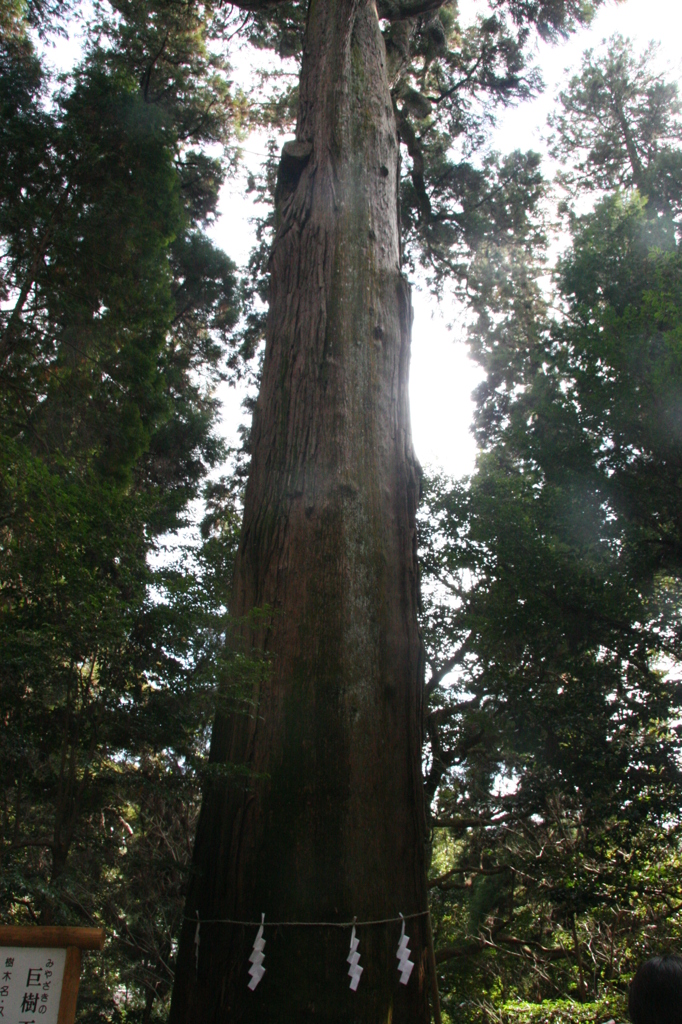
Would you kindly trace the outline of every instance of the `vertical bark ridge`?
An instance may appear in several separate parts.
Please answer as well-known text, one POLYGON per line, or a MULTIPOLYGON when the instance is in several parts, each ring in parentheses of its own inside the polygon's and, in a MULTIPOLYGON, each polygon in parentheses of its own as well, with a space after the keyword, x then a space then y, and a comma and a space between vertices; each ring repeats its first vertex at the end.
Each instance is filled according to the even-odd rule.
MULTIPOLYGON (((211 762, 244 765, 249 775, 207 785, 197 837, 186 917, 214 918, 330 921, 383 918, 425 910, 423 790, 421 776, 421 693, 415 517, 420 475, 412 450, 408 402, 411 307, 409 287, 400 274, 397 213, 397 140, 376 8, 372 0, 310 0, 304 52, 296 146, 283 154, 278 191, 278 227, 272 253, 270 307, 262 383, 252 429, 252 458, 233 600, 243 650, 268 658, 267 670, 253 684, 248 711, 235 715, 219 709, 212 739, 211 762), (265 619, 254 621, 250 612, 268 608, 265 619)), ((399 986, 395 955, 400 925, 360 929, 360 952, 365 970, 357 993, 349 992, 346 959, 350 934, 340 929, 266 929, 266 975, 254 994, 247 989, 247 958, 255 934, 239 927, 204 925, 198 975, 194 972, 192 923, 182 931, 171 1023, 231 1021, 296 1024, 305 1021, 417 1024, 428 1021, 424 920, 417 918, 409 926, 418 967, 407 987, 399 986)))

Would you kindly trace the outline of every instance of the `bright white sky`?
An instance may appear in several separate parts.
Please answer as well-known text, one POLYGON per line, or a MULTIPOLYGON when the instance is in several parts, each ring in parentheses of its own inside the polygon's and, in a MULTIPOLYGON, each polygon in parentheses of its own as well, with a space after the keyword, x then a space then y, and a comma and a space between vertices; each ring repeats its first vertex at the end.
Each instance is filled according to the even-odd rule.
MULTIPOLYGON (((481 378, 480 369, 468 359, 464 327, 449 330, 445 325, 457 316, 454 308, 441 308, 427 293, 415 291, 413 295, 415 311, 410 389, 414 443, 421 464, 459 477, 474 470, 475 446, 469 430, 473 409, 471 392, 481 378)), ((631 38, 639 51, 652 40, 661 44, 660 59, 670 78, 681 78, 680 43, 682 36, 682 3, 678 0, 609 0, 589 29, 577 33, 569 42, 552 46, 539 43, 537 57, 547 88, 542 96, 502 115, 492 146, 504 153, 518 148, 543 150, 541 137, 552 102, 568 74, 578 69, 583 50, 600 46, 601 41, 616 32, 631 38)), ((226 186, 221 205, 222 216, 211 234, 237 262, 245 259, 250 243, 249 218, 254 212, 233 186, 226 186)), ((224 431, 236 444, 236 429, 240 419, 240 397, 232 390, 224 392, 224 431)), ((460 0, 460 10, 467 19, 483 8, 482 0, 460 0)), ((245 142, 245 160, 257 162, 256 153, 263 150, 261 140, 245 142)))
MULTIPOLYGON (((422 464, 459 477, 474 470, 475 448, 469 429, 472 413, 471 392, 481 378, 480 370, 467 356, 465 329, 461 325, 450 330, 445 326, 458 318, 454 306, 440 308, 428 294, 415 290, 413 297, 415 310, 411 376, 411 397, 413 432, 416 451, 422 464)), ((568 42, 554 45, 538 44, 537 60, 547 86, 540 98, 503 113, 491 144, 502 153, 519 148, 543 151, 542 136, 553 99, 569 75, 578 69, 583 50, 596 47, 615 32, 631 38, 639 51, 652 40, 660 44, 660 62, 670 78, 681 78, 682 1, 674 0, 608 0, 589 28, 578 33, 568 42)), ((244 197, 244 176, 226 184, 221 199, 221 217, 210 233, 237 263, 245 262, 253 240, 249 220, 257 211, 244 197)), ((233 389, 222 388, 224 432, 230 443, 238 444, 237 428, 242 419, 241 404, 243 395, 233 389)), ((81 43, 77 33, 70 39, 61 41, 47 58, 64 71, 78 59, 81 43)), ((245 164, 256 170, 265 147, 263 138, 251 138, 244 143, 245 164)), ((460 0, 460 8, 465 22, 484 12, 487 0, 460 0)), ((249 80, 244 67, 237 67, 236 78, 249 80)))

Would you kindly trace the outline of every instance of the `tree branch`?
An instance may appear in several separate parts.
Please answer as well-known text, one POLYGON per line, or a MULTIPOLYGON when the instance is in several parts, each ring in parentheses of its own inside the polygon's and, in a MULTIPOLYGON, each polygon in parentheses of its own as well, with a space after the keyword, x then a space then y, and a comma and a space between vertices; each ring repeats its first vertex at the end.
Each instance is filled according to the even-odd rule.
POLYGON ((0 339, 0 364, 4 362, 11 355, 19 333, 22 312, 35 281, 48 249, 57 216, 61 211, 63 204, 69 199, 72 185, 68 184, 63 190, 49 219, 45 230, 36 247, 33 258, 13 309, 11 313, 4 332, 0 339))
POLYGON ((529 817, 529 814, 516 816, 512 813, 506 813, 496 817, 492 816, 488 817, 476 817, 448 818, 434 819, 432 822, 433 827, 440 828, 466 828, 479 826, 484 827, 496 826, 502 824, 508 824, 510 821, 521 820, 525 817, 529 817))
POLYGON ((424 14, 435 12, 446 5, 446 0, 378 0, 377 6, 379 17, 391 21, 399 21, 417 17, 424 14))
POLYGON ((428 224, 431 219, 431 203, 426 189, 425 178, 424 159, 422 149, 416 134, 404 111, 396 109, 398 130, 400 137, 405 143, 412 161, 411 177, 417 198, 422 222, 428 224))
POLYGON ((444 947, 436 951, 435 956, 436 963, 439 964, 451 959, 478 954, 483 950, 484 944, 482 940, 471 941, 458 946, 454 946, 444 947))
POLYGON ((450 959, 478 954, 487 949, 497 949, 505 947, 518 948, 527 955, 532 955, 545 960, 571 959, 573 955, 572 951, 559 947, 544 947, 538 942, 531 940, 525 940, 510 936, 497 935, 494 942, 481 936, 478 940, 466 942, 461 945, 445 947, 436 952, 436 963, 442 963, 450 959))
POLYGON ((10 849, 16 849, 32 847, 37 847, 49 849, 53 849, 54 845, 53 838, 46 836, 35 839, 21 839, 12 841, 10 845, 10 849))
POLYGON ((248 12, 257 13, 279 5, 287 0, 231 0, 231 6, 244 10, 248 12))
MULTIPOLYGON (((445 676, 449 674, 459 663, 460 665, 467 647, 465 642, 455 654, 447 659, 436 669, 433 662, 428 662, 431 669, 431 676, 425 688, 427 696, 431 694, 441 682, 445 676)), ((472 706, 474 702, 468 701, 466 706, 472 706)))

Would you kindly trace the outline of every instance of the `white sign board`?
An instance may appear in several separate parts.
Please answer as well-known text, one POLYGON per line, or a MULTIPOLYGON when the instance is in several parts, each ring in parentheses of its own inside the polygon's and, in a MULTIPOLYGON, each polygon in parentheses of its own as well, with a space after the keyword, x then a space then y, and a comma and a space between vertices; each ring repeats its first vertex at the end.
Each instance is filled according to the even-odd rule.
POLYGON ((65 948, 41 948, 0 946, 0 1024, 57 1024, 63 977, 67 952, 65 948))

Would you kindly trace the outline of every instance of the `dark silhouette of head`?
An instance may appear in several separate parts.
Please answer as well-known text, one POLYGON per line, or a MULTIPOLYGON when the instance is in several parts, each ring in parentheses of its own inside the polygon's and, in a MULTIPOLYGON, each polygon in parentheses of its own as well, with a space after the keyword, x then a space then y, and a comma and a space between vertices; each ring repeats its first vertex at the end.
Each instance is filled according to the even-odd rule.
POLYGON ((654 957, 640 966, 630 986, 628 1008, 631 1021, 635 1024, 682 1024, 682 957, 671 955, 654 957))

